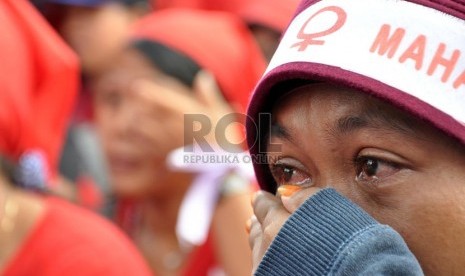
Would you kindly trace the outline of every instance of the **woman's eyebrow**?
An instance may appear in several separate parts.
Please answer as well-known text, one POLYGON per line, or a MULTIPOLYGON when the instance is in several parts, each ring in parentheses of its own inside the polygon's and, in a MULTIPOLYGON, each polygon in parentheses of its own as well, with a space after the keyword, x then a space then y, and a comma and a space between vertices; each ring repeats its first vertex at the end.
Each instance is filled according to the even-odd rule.
POLYGON ((330 127, 331 134, 336 135, 346 135, 362 129, 383 130, 388 130, 411 136, 417 138, 418 136, 419 129, 415 128, 413 124, 408 119, 378 110, 368 109, 358 114, 345 116, 337 119, 334 126, 330 127))
POLYGON ((293 139, 288 130, 279 124, 272 121, 269 131, 265 136, 264 139, 265 143, 264 144, 266 148, 265 152, 281 152, 281 146, 279 143, 275 144, 271 142, 272 138, 277 138, 286 140, 292 143, 294 143, 293 139))
POLYGON ((335 127, 330 128, 334 130, 335 134, 339 136, 340 135, 346 135, 363 128, 375 128, 375 126, 369 123, 371 122, 369 121, 364 118, 356 116, 348 116, 340 118, 336 121, 335 127))
POLYGON ((291 136, 287 130, 286 128, 277 123, 272 123, 271 126, 270 133, 270 137, 275 137, 285 139, 291 141, 292 141, 291 136))
POLYGON ((296 144, 294 139, 288 129, 287 129, 278 123, 272 121, 269 132, 264 136, 265 142, 268 151, 269 146, 278 145, 280 144, 272 144, 271 141, 272 138, 277 138, 286 140, 290 142, 291 143, 296 144))

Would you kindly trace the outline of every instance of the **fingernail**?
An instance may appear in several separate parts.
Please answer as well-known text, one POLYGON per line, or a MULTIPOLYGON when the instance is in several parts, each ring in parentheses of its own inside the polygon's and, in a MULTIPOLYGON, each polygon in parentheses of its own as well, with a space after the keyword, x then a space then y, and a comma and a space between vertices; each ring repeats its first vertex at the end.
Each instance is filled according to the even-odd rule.
POLYGON ((293 195, 294 193, 300 191, 302 188, 300 186, 294 185, 281 185, 277 190, 278 193, 283 197, 289 197, 293 195))

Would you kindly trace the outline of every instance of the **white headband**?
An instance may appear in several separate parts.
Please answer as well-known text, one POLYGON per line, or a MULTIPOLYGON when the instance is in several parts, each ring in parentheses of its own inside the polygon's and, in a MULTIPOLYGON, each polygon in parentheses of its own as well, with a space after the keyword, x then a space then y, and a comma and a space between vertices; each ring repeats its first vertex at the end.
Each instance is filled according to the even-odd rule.
POLYGON ((293 62, 310 62, 339 67, 345 70, 364 75, 405 92, 435 107, 463 124, 465 120, 465 21, 440 12, 436 10, 409 2, 393 0, 324 0, 312 5, 298 15, 292 22, 285 34, 268 68, 267 72, 281 65, 293 62))

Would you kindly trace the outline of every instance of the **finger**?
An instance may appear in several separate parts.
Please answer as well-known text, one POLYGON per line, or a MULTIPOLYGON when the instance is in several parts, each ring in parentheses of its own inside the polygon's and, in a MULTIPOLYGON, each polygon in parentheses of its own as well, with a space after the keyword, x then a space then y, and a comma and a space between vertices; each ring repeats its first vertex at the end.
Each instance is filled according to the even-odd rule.
POLYGON ((202 70, 196 75, 194 82, 194 90, 198 100, 206 106, 211 107, 216 107, 219 105, 228 105, 224 98, 221 92, 213 75, 209 72, 202 70))
POLYGON ((253 215, 250 219, 250 226, 249 241, 249 245, 252 250, 258 244, 262 237, 262 231, 261 226, 256 217, 254 216, 253 215))
POLYGON ((258 221, 263 225, 268 225, 270 222, 270 218, 275 219, 281 221, 285 220, 290 215, 283 206, 279 198, 270 193, 261 191, 255 193, 253 200, 253 205, 254 213, 258 221))
POLYGON ((263 191, 258 191, 254 193, 252 200, 252 208, 253 206, 254 213, 260 223, 262 223, 267 214, 271 208, 275 208, 277 205, 281 204, 278 198, 276 198, 273 194, 263 191))
POLYGON ((297 188, 293 185, 283 185, 278 188, 278 192, 280 195, 282 203, 286 210, 291 213, 295 212, 308 198, 317 193, 320 189, 315 187, 297 188))
POLYGON ((251 233, 249 237, 249 245, 252 251, 252 261, 253 271, 255 271, 262 259, 264 255, 265 251, 263 248, 263 235, 260 223, 258 221, 255 216, 252 216, 251 221, 251 233))
POLYGON ((132 90, 134 93, 130 94, 141 103, 145 104, 147 106, 152 110, 162 109, 168 111, 182 113, 184 113, 186 107, 190 107, 195 105, 195 99, 190 95, 186 92, 182 91, 178 91, 175 89, 171 89, 151 81, 145 80, 137 80, 132 86, 132 90))

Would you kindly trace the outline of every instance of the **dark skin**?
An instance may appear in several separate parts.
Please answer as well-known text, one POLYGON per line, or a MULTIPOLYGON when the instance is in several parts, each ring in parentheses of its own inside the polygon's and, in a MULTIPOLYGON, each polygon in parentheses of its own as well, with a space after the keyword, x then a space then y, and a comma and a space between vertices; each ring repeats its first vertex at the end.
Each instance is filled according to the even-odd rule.
POLYGON ((463 272, 465 261, 465 237, 465 169, 465 152, 462 146, 432 127, 378 100, 356 91, 327 84, 314 84, 299 88, 285 96, 273 110, 274 123, 270 143, 282 145, 280 153, 270 153, 272 160, 281 159, 269 167, 278 186, 278 197, 265 192, 258 192, 253 201, 255 216, 252 220, 250 242, 253 249, 254 267, 258 265, 266 250, 287 218, 308 198, 323 188, 331 187, 360 206, 381 223, 389 225, 400 233, 428 275, 455 275, 463 272), (286 196, 279 196, 279 191, 286 191, 288 183, 300 189, 286 196))

